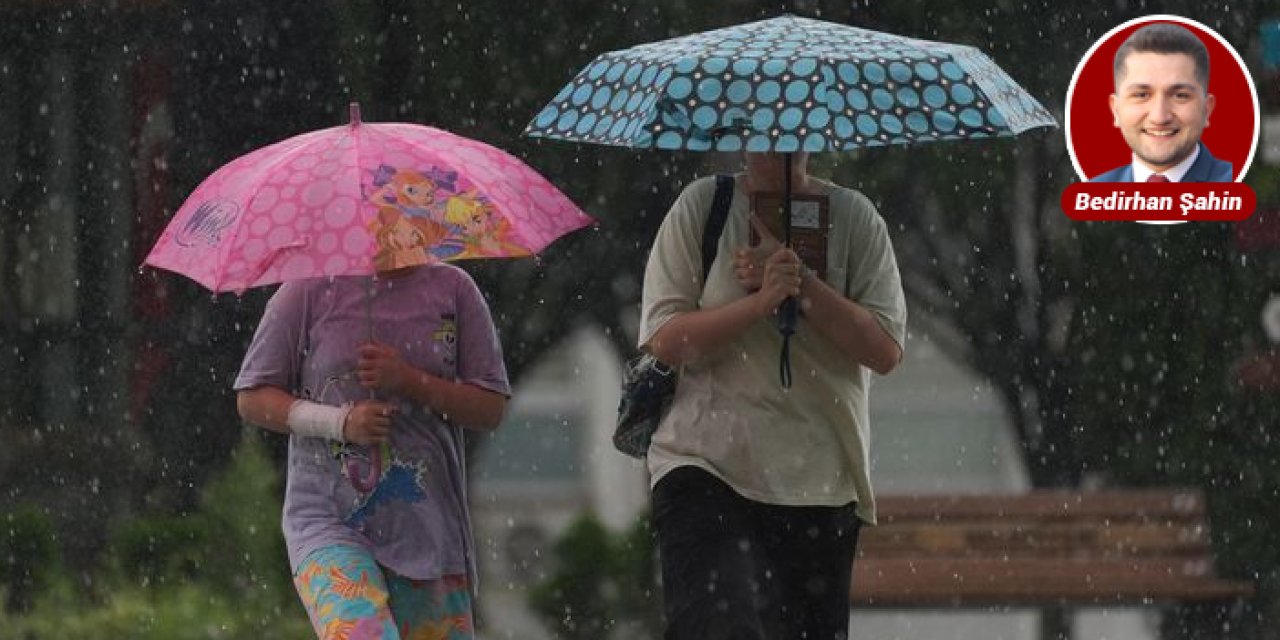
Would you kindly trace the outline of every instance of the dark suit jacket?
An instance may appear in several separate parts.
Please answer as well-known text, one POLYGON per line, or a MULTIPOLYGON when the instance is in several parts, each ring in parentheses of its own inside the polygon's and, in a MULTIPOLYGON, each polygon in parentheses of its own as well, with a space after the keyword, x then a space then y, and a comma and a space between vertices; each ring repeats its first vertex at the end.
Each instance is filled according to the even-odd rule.
MULTIPOLYGON (((1233 182, 1233 168, 1231 163, 1217 159, 1211 155, 1205 144, 1199 143, 1200 154, 1180 182, 1233 182)), ((1127 164, 1092 178, 1089 182, 1133 182, 1132 164, 1127 164)))

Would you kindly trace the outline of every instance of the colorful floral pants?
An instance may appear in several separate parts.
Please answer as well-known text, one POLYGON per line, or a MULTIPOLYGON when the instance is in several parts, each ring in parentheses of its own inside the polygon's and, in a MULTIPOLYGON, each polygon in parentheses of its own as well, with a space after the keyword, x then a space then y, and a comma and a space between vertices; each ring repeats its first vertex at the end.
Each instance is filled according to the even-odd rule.
POLYGON ((294 578, 295 585, 320 640, 470 640, 474 638, 472 604, 467 577, 463 575, 448 575, 436 580, 414 580, 400 576, 378 565, 370 551, 353 545, 334 545, 321 548, 307 556, 294 578))

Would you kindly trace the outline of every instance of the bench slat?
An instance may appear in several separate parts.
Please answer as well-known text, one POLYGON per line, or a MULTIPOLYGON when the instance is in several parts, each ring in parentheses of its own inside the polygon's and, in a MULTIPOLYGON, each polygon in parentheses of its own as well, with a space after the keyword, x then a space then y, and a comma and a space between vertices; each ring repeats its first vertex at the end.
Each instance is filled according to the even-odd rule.
POLYGON ((1246 597, 1253 593, 1249 582, 1223 580, 1213 577, 1211 564, 1201 561, 1178 562, 1157 560, 1090 561, 1080 562, 1058 559, 1012 559, 1005 561, 954 559, 913 560, 864 558, 855 563, 852 598, 854 606, 902 606, 1058 603, 1143 603, 1154 600, 1209 601, 1246 597))
POLYGON ((934 495, 884 496, 876 504, 880 526, 863 528, 854 570, 852 605, 874 607, 948 606, 1036 606, 1066 604, 1146 604, 1154 602, 1214 602, 1251 596, 1255 587, 1249 582, 1216 577, 1203 493, 1194 489, 1151 489, 1086 492, 1041 490, 1017 495, 934 495))
POLYGON ((1167 517, 1180 518, 1203 516, 1204 500, 1202 492, 1193 489, 1165 490, 1148 490, 1102 491, 1081 493, 1068 491, 1043 490, 1022 494, 994 495, 987 494, 929 495, 888 495, 879 497, 876 504, 877 518, 883 523, 891 523, 901 519, 935 519, 940 513, 954 521, 968 518, 1015 517, 1055 518, 1106 517, 1121 519, 1159 519, 1167 517))
POLYGON ((870 556, 919 555, 954 555, 971 556, 996 555, 1089 556, 1093 557, 1171 555, 1180 556, 1212 553, 1207 529, 1199 524, 1187 522, 1175 524, 1112 524, 1099 521, 1074 524, 1062 522, 1049 523, 993 521, 986 523, 944 521, 936 523, 897 523, 865 528, 860 535, 860 550, 870 556))

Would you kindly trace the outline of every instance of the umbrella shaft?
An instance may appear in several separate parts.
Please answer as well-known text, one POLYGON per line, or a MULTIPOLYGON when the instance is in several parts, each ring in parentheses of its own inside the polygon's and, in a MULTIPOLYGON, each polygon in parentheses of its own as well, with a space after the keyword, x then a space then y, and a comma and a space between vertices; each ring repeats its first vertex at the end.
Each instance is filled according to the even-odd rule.
POLYGON ((784 230, 784 246, 791 247, 791 240, 792 206, 791 200, 792 196, 792 153, 788 152, 785 155, 784 192, 783 196, 784 230))
MULTIPOLYGON (((778 311, 777 321, 779 330, 783 338, 783 344, 780 356, 780 380, 783 388, 791 388, 791 376, 789 352, 789 342, 796 329, 798 310, 797 300, 793 297, 789 297, 783 301, 778 311)), ((792 201, 792 153, 788 152, 785 155, 785 163, 783 207, 784 246, 791 248, 792 201)))

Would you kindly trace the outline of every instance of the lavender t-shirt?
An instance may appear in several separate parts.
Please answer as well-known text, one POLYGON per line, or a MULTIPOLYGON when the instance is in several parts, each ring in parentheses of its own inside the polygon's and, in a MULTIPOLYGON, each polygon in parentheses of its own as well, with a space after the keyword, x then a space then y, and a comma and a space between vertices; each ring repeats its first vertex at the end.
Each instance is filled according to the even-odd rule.
MULTIPOLYGON (((372 337, 397 349, 408 363, 431 374, 508 395, 510 390, 495 327, 480 292, 464 270, 442 264, 420 267, 397 278, 339 277, 284 283, 269 302, 233 387, 238 391, 269 384, 314 401, 334 406, 370 398, 369 392, 354 377, 358 346, 372 337)), ((333 544, 355 544, 372 550, 378 562, 396 573, 414 579, 435 579, 441 576, 466 573, 474 579, 475 563, 465 487, 463 428, 404 398, 383 398, 400 404, 391 428, 390 459, 373 491, 361 495, 344 474, 344 464, 334 456, 336 444, 319 438, 290 436, 283 528, 293 571, 314 549, 333 544)))

